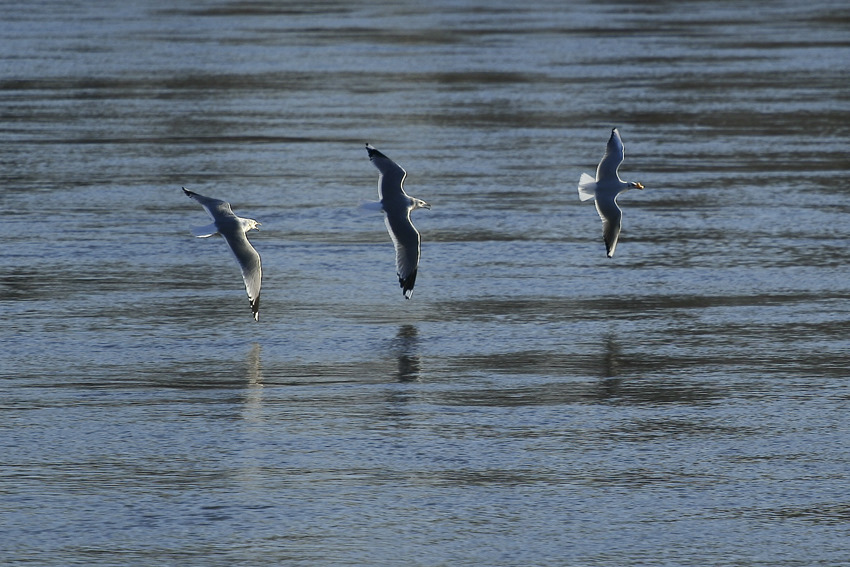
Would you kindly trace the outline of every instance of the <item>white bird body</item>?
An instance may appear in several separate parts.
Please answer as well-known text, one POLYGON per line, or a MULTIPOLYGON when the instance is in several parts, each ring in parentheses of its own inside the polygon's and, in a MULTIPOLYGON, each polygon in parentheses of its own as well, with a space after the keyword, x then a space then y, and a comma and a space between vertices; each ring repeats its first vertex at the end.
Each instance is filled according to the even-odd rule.
POLYGON ((605 242, 608 257, 613 257, 617 244, 621 228, 622 212, 617 203, 617 197, 623 192, 632 188, 643 189, 643 184, 635 182, 626 182, 620 179, 618 171, 620 165, 624 159, 624 146, 616 127, 612 132, 606 147, 606 151, 598 166, 595 179, 586 173, 581 174, 578 186, 579 197, 582 201, 594 199, 597 211, 603 223, 603 237, 605 242))
POLYGON ((411 298, 417 275, 421 242, 420 235, 412 223, 410 217, 410 212, 418 208, 432 208, 425 201, 411 197, 404 192, 403 185, 406 175, 406 171, 389 158, 367 143, 366 148, 371 161, 379 171, 378 190, 379 202, 365 204, 365 208, 383 211, 385 215, 385 224, 395 247, 397 274, 405 299, 411 298))
POLYGON ((212 224, 192 229, 192 233, 198 237, 204 238, 220 234, 225 240, 240 266, 241 272, 251 306, 254 320, 258 321, 260 291, 262 276, 261 258, 249 241, 246 233, 253 229, 259 230, 260 223, 253 219, 239 217, 233 213, 230 204, 224 201, 203 196, 188 190, 184 186, 183 190, 186 195, 201 204, 213 220, 212 224))

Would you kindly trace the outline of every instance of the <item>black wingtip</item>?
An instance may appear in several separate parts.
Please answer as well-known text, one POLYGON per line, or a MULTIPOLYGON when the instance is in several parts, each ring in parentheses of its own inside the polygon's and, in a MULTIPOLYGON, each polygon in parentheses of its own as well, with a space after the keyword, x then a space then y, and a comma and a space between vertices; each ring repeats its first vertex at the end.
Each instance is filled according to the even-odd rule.
POLYGON ((191 197, 196 194, 186 189, 185 187, 181 187, 183 191, 188 197, 191 197))
POLYGON ((366 148, 370 159, 377 157, 381 157, 386 158, 386 156, 368 143, 366 143, 366 148))
POLYGON ((402 287, 403 294, 406 299, 410 299, 412 295, 418 271, 419 270, 415 270, 412 274, 405 278, 399 277, 399 281, 401 289, 402 287))
POLYGON ((253 319, 257 322, 259 321, 259 297, 256 298, 256 299, 250 302, 251 304, 252 311, 253 315, 253 319))

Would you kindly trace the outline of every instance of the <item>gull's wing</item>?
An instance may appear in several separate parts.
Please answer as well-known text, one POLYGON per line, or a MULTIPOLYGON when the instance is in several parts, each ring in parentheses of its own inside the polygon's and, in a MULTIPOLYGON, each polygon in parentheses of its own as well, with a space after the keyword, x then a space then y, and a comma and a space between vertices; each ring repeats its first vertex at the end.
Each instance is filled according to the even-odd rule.
POLYGON ((597 170, 596 181, 603 181, 608 179, 619 180, 617 171, 624 158, 624 147, 617 128, 613 129, 607 145, 605 154, 599 164, 597 170))
POLYGON ((621 229, 621 225, 622 213, 614 198, 606 198, 597 196, 595 203, 597 211, 603 223, 603 236, 606 247, 608 257, 613 257, 621 229))
POLYGON ((240 265, 242 275, 251 306, 254 319, 258 321, 259 300, 262 275, 261 258, 248 239, 239 222, 229 223, 220 231, 240 265))
POLYGON ((182 189, 187 196, 193 199, 202 205, 212 219, 217 222, 222 219, 235 216, 231 208, 230 204, 224 201, 204 196, 188 190, 183 187, 182 189))
POLYGON ((405 298, 410 299, 412 294, 417 274, 420 254, 420 236, 411 221, 409 215, 409 208, 386 210, 385 223, 395 246, 397 273, 405 298))
POLYGON ((391 199, 399 197, 403 195, 403 183, 406 176, 406 171, 389 158, 369 144, 366 144, 366 148, 371 161, 380 172, 378 184, 378 189, 379 199, 383 200, 387 198, 391 199))

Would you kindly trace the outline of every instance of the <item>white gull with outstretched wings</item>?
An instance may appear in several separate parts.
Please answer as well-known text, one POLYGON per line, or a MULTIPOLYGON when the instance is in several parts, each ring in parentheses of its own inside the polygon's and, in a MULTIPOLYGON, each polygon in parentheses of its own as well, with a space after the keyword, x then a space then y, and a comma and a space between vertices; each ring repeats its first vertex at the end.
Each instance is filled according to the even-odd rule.
POLYGON ((260 291, 262 276, 261 258, 249 241, 246 233, 252 229, 259 230, 260 223, 253 219, 239 217, 234 214, 229 203, 224 201, 204 196, 187 190, 184 186, 183 190, 186 195, 201 204, 213 220, 212 224, 203 227, 193 228, 192 232, 195 236, 203 238, 219 234, 224 238, 239 264, 252 310, 254 320, 258 321, 260 291))
POLYGON ((425 201, 411 197, 404 192, 403 183, 406 176, 406 171, 367 142, 366 147, 370 160, 380 172, 378 183, 378 193, 380 201, 372 207, 385 212, 385 224, 395 246, 397 274, 405 298, 410 299, 416 280, 420 255, 420 235, 412 223, 410 217, 410 212, 418 208, 432 208, 425 201))
POLYGON ((614 128, 607 144, 606 151, 597 168, 596 179, 585 173, 581 174, 578 186, 579 197, 582 201, 594 199, 597 211, 603 223, 603 235, 608 257, 613 257, 617 244, 621 228, 622 212, 616 201, 620 193, 633 188, 640 189, 645 188, 641 183, 633 182, 625 182, 620 179, 618 172, 619 167, 624 159, 624 147, 618 130, 614 128))

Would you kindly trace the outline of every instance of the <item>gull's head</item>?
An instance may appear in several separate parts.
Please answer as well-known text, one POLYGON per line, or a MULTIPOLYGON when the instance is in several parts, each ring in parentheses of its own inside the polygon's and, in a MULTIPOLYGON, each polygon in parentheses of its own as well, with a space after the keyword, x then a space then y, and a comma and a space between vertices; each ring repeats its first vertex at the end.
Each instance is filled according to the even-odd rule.
POLYGON ((413 207, 414 209, 419 208, 424 208, 429 210, 431 209, 431 205, 424 201, 420 199, 413 199, 413 207))
POLYGON ((638 182, 630 182, 629 184, 629 188, 632 189, 637 189, 642 190, 644 189, 644 185, 638 182))
POLYGON ((244 232, 248 233, 247 232, 253 229, 259 231, 260 229, 261 223, 253 219, 242 218, 241 220, 243 225, 244 232))

